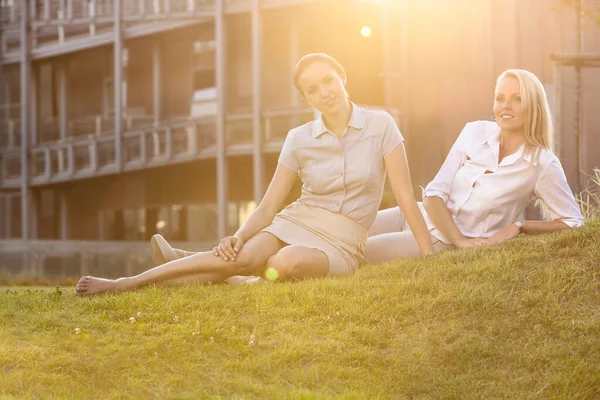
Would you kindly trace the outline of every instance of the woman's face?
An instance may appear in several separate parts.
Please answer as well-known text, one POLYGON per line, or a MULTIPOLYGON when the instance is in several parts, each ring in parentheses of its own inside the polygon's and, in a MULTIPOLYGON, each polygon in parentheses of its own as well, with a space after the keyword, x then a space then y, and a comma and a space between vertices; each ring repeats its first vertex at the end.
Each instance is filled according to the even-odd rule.
POLYGON ((519 81, 514 77, 505 77, 498 82, 495 91, 495 97, 493 109, 495 119, 502 130, 509 131, 523 131, 525 124, 525 109, 522 103, 519 81))
POLYGON ((335 69, 328 63, 324 61, 315 61, 305 68, 299 77, 298 82, 308 103, 323 114, 335 114, 344 108, 348 103, 348 98, 345 86, 345 82, 335 69))

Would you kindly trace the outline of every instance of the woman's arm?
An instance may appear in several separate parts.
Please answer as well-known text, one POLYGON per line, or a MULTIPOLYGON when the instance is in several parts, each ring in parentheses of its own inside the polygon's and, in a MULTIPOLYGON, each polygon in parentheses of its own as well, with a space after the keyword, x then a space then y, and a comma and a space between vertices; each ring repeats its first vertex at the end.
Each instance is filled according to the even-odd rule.
POLYGON ((429 217, 438 230, 453 244, 457 247, 461 248, 482 245, 487 243, 487 239, 482 238, 468 239, 464 237, 458 228, 447 205, 456 174, 467 159, 466 150, 470 138, 474 133, 478 126, 478 122, 471 122, 466 125, 450 150, 443 164, 433 180, 428 184, 423 193, 423 205, 429 217))
POLYGON ((422 214, 415 199, 411 181, 404 143, 401 143, 384 157, 384 162, 389 181, 397 203, 403 213, 423 255, 431 254, 433 250, 430 234, 422 214))
POLYGON ((483 245, 489 243, 489 240, 484 238, 478 238, 468 239, 461 233, 453 219, 451 213, 442 199, 437 196, 424 197, 423 204, 425 209, 430 219, 439 231, 458 248, 463 248, 483 245))
POLYGON ((256 234, 271 223, 290 191, 294 183, 297 176, 297 172, 279 163, 266 193, 258 206, 234 235, 223 238, 217 246, 213 249, 214 256, 219 256, 225 260, 234 260, 246 241, 256 234))
POLYGON ((549 221, 521 221, 522 227, 520 230, 513 222, 489 238, 491 242, 496 243, 511 239, 517 236, 521 233, 532 234, 542 234, 579 226, 583 225, 584 222, 579 208, 569 187, 563 170, 558 160, 555 158, 546 166, 538 179, 534 190, 537 197, 545 203, 554 219, 549 221))
POLYGON ((288 195, 297 177, 297 173, 281 164, 278 164, 274 175, 263 199, 247 220, 238 230, 234 235, 239 238, 244 242, 246 241, 271 223, 288 195))
POLYGON ((298 131, 296 129, 292 129, 287 136, 280 153, 276 170, 265 195, 257 207, 252 213, 248 219, 238 230, 234 236, 229 236, 221 240, 218 246, 213 249, 214 254, 221 257, 225 260, 231 259, 234 260, 238 252, 246 241, 270 224, 281 207, 285 199, 289 193, 296 179, 300 166, 294 152, 296 135, 298 131))
POLYGON ((512 223, 499 231, 489 238, 489 243, 499 243, 517 237, 520 233, 533 234, 539 234, 548 233, 569 228, 571 227, 558 219, 550 221, 521 221, 522 225, 522 228, 517 227, 516 223, 512 223))

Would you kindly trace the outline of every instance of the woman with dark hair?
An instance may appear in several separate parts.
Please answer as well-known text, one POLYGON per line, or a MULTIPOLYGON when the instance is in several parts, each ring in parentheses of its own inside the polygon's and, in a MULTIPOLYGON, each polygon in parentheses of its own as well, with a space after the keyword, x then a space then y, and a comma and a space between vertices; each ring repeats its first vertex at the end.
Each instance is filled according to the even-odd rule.
POLYGON ((344 275, 354 272, 363 261, 368 232, 377 214, 387 173, 396 200, 405 215, 422 255, 433 252, 430 234, 414 197, 402 137, 392 117, 387 112, 365 110, 352 103, 346 91, 346 73, 340 63, 326 54, 309 54, 298 62, 294 76, 294 84, 305 101, 321 113, 321 117, 289 132, 283 146, 273 178, 262 201, 235 235, 223 238, 212 251, 197 253, 184 257, 166 255, 164 250, 175 251, 165 242, 153 242, 154 259, 164 263, 135 276, 109 280, 86 276, 77 283, 76 294, 89 295, 107 292, 121 292, 152 283, 218 282, 234 276, 263 275, 268 268, 278 280, 293 280, 330 275, 344 275), (278 213, 293 185, 297 175, 303 182, 301 198, 278 213))

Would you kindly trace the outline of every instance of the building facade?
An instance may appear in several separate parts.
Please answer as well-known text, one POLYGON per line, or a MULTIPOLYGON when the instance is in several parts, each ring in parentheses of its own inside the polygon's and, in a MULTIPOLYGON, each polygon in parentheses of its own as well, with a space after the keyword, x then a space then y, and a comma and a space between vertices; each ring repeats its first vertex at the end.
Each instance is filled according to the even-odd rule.
MULTIPOLYGON (((579 30, 575 10, 547 0, 59 0, 0 0, 2 28, 0 32, 0 253, 15 253, 8 258, 32 265, 31 254, 77 252, 71 243, 116 244, 111 252, 126 251, 135 241, 140 246, 158 231, 171 240, 201 247, 235 231, 259 202, 274 171, 278 155, 288 130, 314 118, 314 112, 302 101, 292 84, 293 66, 304 53, 325 51, 340 60, 348 72, 348 90, 352 100, 363 107, 386 109, 394 116, 404 135, 416 194, 434 175, 466 121, 491 118, 495 78, 506 68, 525 68, 535 73, 545 83, 559 127, 557 150, 572 186, 600 166, 599 117, 600 69, 586 68, 577 74, 572 67, 553 64, 551 54, 600 51, 600 29, 587 19, 579 30), (576 130, 579 146, 572 142, 576 130)), ((299 194, 298 185, 288 200, 299 194)))

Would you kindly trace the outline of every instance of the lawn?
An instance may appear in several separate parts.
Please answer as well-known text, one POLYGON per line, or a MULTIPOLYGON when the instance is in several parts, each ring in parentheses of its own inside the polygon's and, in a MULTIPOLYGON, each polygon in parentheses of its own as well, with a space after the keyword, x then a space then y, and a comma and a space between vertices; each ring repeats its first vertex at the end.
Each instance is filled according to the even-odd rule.
POLYGON ((0 398, 225 398, 528 398, 600 399, 600 221, 596 220, 579 229, 548 235, 518 238, 506 244, 481 249, 456 251, 425 258, 399 261, 377 266, 367 266, 351 277, 298 282, 238 286, 216 285, 194 285, 178 288, 149 287, 131 293, 84 298, 74 296, 72 287, 48 288, 3 287, 0 296, 0 398))

